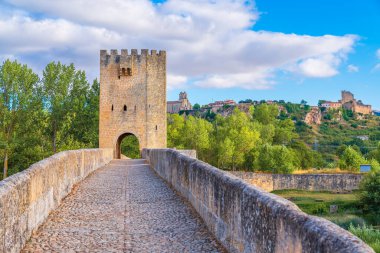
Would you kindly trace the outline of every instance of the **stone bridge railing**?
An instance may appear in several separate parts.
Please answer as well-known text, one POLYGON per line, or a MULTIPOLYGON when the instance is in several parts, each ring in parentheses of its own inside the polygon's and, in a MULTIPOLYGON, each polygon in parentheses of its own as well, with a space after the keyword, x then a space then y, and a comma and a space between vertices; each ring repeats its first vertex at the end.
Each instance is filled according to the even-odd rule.
POLYGON ((362 174, 274 174, 260 173, 236 171, 230 171, 230 173, 242 179, 248 183, 261 188, 269 192, 276 190, 295 189, 301 190, 316 191, 348 192, 359 189, 360 183, 365 176, 362 174))
POLYGON ((0 182, 0 252, 19 252, 23 247, 32 234, 43 222, 47 217, 50 211, 54 210, 60 204, 62 199, 72 190, 72 187, 83 179, 90 173, 108 163, 113 157, 113 153, 112 149, 82 149, 84 150, 67 151, 61 152, 30 166, 31 167, 0 182))
POLYGON ((374 252, 370 247, 347 231, 324 219, 308 215, 302 212, 296 205, 289 201, 255 187, 232 175, 203 162, 170 149, 144 149, 143 158, 147 159, 154 170, 186 199, 191 203, 205 222, 210 230, 229 252, 329 252, 333 253, 344 252, 374 252))

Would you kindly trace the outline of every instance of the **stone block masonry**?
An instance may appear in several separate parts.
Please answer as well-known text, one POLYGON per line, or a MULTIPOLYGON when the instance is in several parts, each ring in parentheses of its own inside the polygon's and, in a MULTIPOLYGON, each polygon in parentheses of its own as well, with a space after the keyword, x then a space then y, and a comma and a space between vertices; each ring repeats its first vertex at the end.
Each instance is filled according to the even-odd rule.
POLYGON ((242 179, 248 183, 261 188, 266 191, 270 192, 276 190, 295 189, 299 190, 318 191, 347 192, 350 192, 359 188, 359 184, 365 175, 359 174, 274 174, 260 173, 236 171, 230 171, 230 173, 242 179))
POLYGON ((67 151, 61 152, 32 165, 31 167, 0 182, 0 252, 19 252, 23 247, 32 234, 44 221, 50 212, 59 206, 62 200, 70 193, 73 186, 79 182, 92 172, 102 166, 110 162, 113 157, 113 153, 112 149, 82 149, 84 150, 67 151))
POLYGON ((109 54, 106 50, 100 50, 100 86, 99 131, 99 144, 100 148, 113 148, 115 158, 120 158, 120 145, 123 138, 127 135, 135 135, 139 141, 140 149, 145 148, 165 148, 167 139, 166 120, 166 52, 153 50, 142 49, 140 55, 136 49, 132 49, 129 55, 128 50, 122 50, 120 55, 117 50, 111 50, 109 54))
POLYGON ((265 253, 276 252, 280 253, 311 252, 342 253, 347 252, 374 252, 370 247, 349 232, 326 220, 305 214, 292 202, 248 184, 241 179, 229 173, 218 169, 208 164, 170 149, 144 149, 142 153, 143 157, 148 160, 151 167, 178 192, 189 201, 203 219, 210 230, 229 252, 260 252, 265 253))

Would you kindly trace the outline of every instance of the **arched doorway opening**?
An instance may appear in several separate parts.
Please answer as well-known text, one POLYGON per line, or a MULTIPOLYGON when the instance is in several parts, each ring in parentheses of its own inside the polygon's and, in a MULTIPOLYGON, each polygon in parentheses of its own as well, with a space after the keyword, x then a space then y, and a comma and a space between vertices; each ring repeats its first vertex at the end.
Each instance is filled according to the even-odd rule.
POLYGON ((132 159, 136 159, 141 158, 139 142, 138 138, 133 134, 131 133, 125 133, 120 136, 117 141, 116 148, 116 157, 117 159, 121 159, 123 157, 127 157, 132 159))

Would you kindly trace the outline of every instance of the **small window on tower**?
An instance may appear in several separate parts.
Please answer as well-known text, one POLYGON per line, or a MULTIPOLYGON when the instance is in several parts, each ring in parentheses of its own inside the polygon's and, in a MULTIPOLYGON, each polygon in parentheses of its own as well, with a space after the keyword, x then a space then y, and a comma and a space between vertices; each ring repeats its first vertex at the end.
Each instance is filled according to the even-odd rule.
POLYGON ((137 109, 136 105, 135 104, 134 109, 135 113, 137 109))
POLYGON ((125 68, 122 68, 122 75, 125 76, 126 75, 126 71, 125 68))
POLYGON ((156 124, 155 130, 158 130, 158 126, 156 124))
POLYGON ((111 110, 112 112, 114 109, 114 107, 112 103, 111 110))
POLYGON ((124 105, 124 111, 127 111, 127 107, 128 106, 124 105))

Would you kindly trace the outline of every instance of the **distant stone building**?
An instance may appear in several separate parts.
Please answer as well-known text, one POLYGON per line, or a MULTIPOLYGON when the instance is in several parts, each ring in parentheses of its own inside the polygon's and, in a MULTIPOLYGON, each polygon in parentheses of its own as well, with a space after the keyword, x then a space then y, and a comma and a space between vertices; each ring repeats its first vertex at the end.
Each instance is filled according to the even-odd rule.
POLYGON ((342 107, 346 109, 351 110, 356 113, 367 114, 372 114, 372 109, 371 105, 367 105, 363 104, 361 100, 356 100, 351 92, 347 91, 342 91, 341 94, 341 98, 342 99, 337 102, 326 101, 320 105, 323 107, 329 109, 337 109, 342 108, 342 107))
POLYGON ((180 92, 178 101, 167 101, 167 112, 170 113, 178 113, 181 111, 183 111, 192 110, 192 106, 190 102, 187 97, 187 93, 185 92, 180 92))
POLYGON ((347 91, 342 91, 342 98, 340 101, 342 104, 343 108, 350 110, 354 111, 353 112, 365 114, 372 114, 372 109, 371 105, 367 105, 363 104, 361 100, 356 100, 351 92, 347 91))
POLYGON ((321 107, 324 107, 328 109, 338 109, 342 107, 342 104, 339 102, 335 102, 327 101, 323 103, 322 102, 321 107))
POLYGON ((235 106, 237 103, 233 100, 225 100, 223 101, 216 101, 212 103, 208 104, 208 107, 212 109, 210 110, 213 111, 215 113, 221 108, 226 105, 233 106, 235 106))

